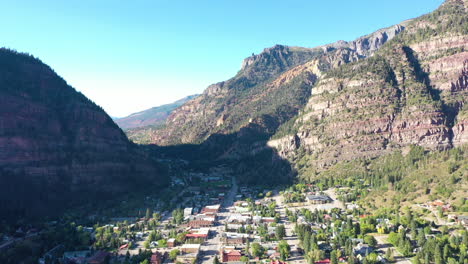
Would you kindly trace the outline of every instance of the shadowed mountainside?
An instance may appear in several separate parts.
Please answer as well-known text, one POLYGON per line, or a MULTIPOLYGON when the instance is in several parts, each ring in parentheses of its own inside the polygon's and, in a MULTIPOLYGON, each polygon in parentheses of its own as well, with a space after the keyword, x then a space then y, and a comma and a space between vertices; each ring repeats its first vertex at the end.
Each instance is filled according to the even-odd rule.
POLYGON ((5 49, 0 49, 0 209, 4 218, 32 217, 48 215, 52 216, 71 205, 80 202, 99 202, 99 198, 103 198, 144 186, 164 186, 169 181, 164 168, 158 164, 137 146, 129 141, 122 131, 102 109, 71 87, 49 67, 32 56, 5 49))

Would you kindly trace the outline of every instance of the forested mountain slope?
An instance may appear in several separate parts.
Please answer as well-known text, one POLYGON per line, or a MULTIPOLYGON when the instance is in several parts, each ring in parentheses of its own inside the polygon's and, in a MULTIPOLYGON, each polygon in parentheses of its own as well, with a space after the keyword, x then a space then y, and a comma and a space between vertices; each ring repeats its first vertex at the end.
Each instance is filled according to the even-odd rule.
POLYGON ((107 196, 129 191, 134 187, 149 185, 164 186, 168 181, 167 176, 162 168, 133 143, 129 142, 124 133, 101 108, 73 89, 49 67, 34 57, 6 49, 0 49, 0 209, 3 219, 48 215, 53 216, 70 205, 79 202, 97 202, 107 196))

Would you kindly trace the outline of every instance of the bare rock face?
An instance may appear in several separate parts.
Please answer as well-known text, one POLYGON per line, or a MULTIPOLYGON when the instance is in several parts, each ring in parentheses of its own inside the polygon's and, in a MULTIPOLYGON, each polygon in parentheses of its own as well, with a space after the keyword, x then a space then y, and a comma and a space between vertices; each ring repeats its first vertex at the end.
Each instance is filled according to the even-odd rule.
MULTIPOLYGON (((297 118, 291 130, 297 131, 295 135, 290 135, 270 141, 269 145, 276 148, 281 156, 293 160, 299 155, 314 156, 312 164, 320 170, 340 161, 358 158, 372 158, 411 145, 418 145, 431 150, 439 150, 467 144, 467 111, 466 103, 468 99, 467 80, 468 37, 461 28, 466 27, 467 20, 462 20, 459 28, 453 28, 454 21, 467 13, 459 1, 448 1, 434 14, 426 16, 405 23, 406 33, 396 41, 391 41, 383 46, 371 57, 350 65, 345 65, 325 73, 313 88, 308 102, 297 118), (438 28, 447 28, 442 32, 431 31, 438 28)), ((356 52, 372 38, 377 46, 381 38, 389 33, 379 32, 372 37, 361 39, 351 45, 356 52)), ((333 45, 350 47, 349 43, 342 42, 333 45)))
POLYGON ((128 141, 125 135, 102 109, 69 86, 46 65, 30 56, 1 48, 0 53, 0 178, 2 183, 0 189, 1 210, 9 215, 33 216, 63 208, 70 203, 96 196, 116 194, 131 190, 131 186, 146 184, 164 185, 167 181, 160 167, 133 144, 128 141))
MULTIPOLYGON (((201 96, 188 102, 173 112, 167 119, 165 128, 158 130, 149 131, 151 142, 160 145, 168 145, 190 143, 199 143, 205 140, 213 134, 226 134, 235 132, 253 122, 261 124, 265 115, 272 116, 278 121, 272 122, 278 124, 292 117, 307 101, 311 88, 322 75, 329 70, 364 58, 371 55, 385 43, 393 38, 404 30, 404 26, 397 25, 360 38, 354 41, 338 43, 322 47, 310 48, 291 47, 278 45, 266 49, 261 53, 247 58, 243 61, 241 69, 237 75, 229 80, 211 85, 207 88, 201 96)), ((268 126, 267 131, 274 131, 278 125, 268 126)))
MULTIPOLYGON (((459 111, 458 116, 456 117, 453 129, 453 146, 461 146, 468 143, 468 106, 466 103, 466 99, 462 102, 457 104, 459 111)), ((462 72, 457 80, 451 84, 451 95, 457 96, 461 96, 461 98, 467 98, 468 88, 468 60, 465 60, 462 72)))

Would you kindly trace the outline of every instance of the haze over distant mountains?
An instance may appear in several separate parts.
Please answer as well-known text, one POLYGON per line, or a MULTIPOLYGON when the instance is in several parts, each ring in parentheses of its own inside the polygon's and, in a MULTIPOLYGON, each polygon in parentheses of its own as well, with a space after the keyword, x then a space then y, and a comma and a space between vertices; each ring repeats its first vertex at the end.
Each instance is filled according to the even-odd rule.
POLYGON ((200 95, 194 94, 183 98, 172 103, 150 108, 146 110, 135 113, 125 117, 113 118, 116 124, 124 130, 141 127, 151 126, 156 127, 160 126, 164 124, 167 118, 174 110, 188 101, 195 98, 200 95))

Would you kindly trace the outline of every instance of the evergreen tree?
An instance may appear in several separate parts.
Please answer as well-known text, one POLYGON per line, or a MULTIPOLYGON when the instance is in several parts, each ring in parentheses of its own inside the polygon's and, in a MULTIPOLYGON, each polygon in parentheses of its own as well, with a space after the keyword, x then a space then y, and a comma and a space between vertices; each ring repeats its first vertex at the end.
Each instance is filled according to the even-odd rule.
POLYGON ((338 259, 336 250, 332 250, 330 256, 330 263, 333 264, 338 264, 338 259))
POLYGON ((434 263, 437 264, 443 264, 443 260, 440 247, 439 244, 436 244, 434 251, 434 263))
POLYGON ((150 219, 151 215, 151 209, 149 208, 147 208, 146 213, 146 218, 147 220, 150 219))
POLYGON ((443 249, 443 259, 446 263, 447 262, 450 255, 450 251, 448 243, 447 245, 446 243, 443 249))

